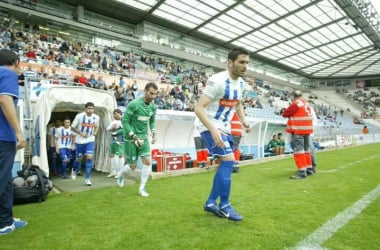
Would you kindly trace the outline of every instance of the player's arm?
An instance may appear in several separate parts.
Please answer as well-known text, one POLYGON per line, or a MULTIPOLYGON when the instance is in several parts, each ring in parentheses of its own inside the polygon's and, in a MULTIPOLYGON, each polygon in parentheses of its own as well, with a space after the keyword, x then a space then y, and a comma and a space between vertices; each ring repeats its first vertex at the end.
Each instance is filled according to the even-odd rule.
POLYGON ((94 135, 95 137, 98 131, 99 127, 95 127, 94 130, 93 136, 94 135))
POLYGON ((124 133, 124 135, 127 139, 129 137, 130 133, 134 133, 134 132, 131 125, 131 120, 134 113, 134 109, 135 103, 133 102, 128 105, 126 110, 123 116, 122 121, 122 125, 124 133))
POLYGON ((152 136, 151 143, 154 144, 155 144, 157 140, 156 131, 156 108, 154 108, 153 114, 150 118, 149 125, 151 132, 151 138, 152 136))
POLYGON ((76 141, 76 134, 74 133, 72 133, 72 144, 75 145, 76 141))
POLYGON ((71 130, 80 135, 80 132, 77 128, 79 123, 79 119, 78 114, 74 119, 74 120, 71 125, 71 130))
POLYGON ((239 117, 240 120, 242 124, 246 129, 247 134, 249 131, 250 133, 250 125, 246 118, 244 111, 244 109, 242 103, 239 101, 234 107, 236 112, 239 117))
POLYGON ((60 150, 59 152, 58 138, 59 137, 54 136, 54 143, 55 149, 57 154, 59 154, 60 150))
POLYGON ((211 102, 211 98, 204 94, 200 96, 200 98, 196 107, 195 108, 195 113, 199 119, 203 124, 209 131, 211 134, 212 138, 214 141, 216 146, 220 147, 224 147, 224 143, 221 136, 221 133, 217 127, 215 127, 207 116, 206 111, 207 106, 209 106, 211 102))
POLYGON ((26 140, 24 136, 20 125, 18 121, 16 109, 13 102, 13 97, 8 95, 0 95, 0 108, 2 111, 5 117, 13 129, 15 130, 17 142, 17 149, 20 149, 26 146, 26 140))

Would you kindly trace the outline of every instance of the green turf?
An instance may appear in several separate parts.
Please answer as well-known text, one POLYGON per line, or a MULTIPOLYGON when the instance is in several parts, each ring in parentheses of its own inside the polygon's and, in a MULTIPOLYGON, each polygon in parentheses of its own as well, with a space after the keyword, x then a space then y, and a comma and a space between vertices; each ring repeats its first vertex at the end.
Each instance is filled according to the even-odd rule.
MULTIPOLYGON (((203 211, 202 207, 208 195, 214 172, 209 172, 150 181, 146 187, 152 196, 144 198, 137 195, 138 183, 122 188, 115 186, 81 192, 65 192, 58 194, 51 192, 46 202, 38 204, 19 205, 14 207, 15 216, 27 220, 30 225, 6 236, 0 237, 0 249, 235 249, 280 249, 291 248, 329 220, 380 185, 379 143, 317 153, 318 173, 304 180, 290 180, 289 176, 295 173, 296 169, 292 158, 251 165, 242 167, 240 174, 233 174, 233 183, 231 193, 231 201, 234 206, 245 218, 241 223, 218 218, 203 211)), ((320 246, 329 249, 378 249, 380 245, 380 201, 377 199, 359 214, 320 246)))

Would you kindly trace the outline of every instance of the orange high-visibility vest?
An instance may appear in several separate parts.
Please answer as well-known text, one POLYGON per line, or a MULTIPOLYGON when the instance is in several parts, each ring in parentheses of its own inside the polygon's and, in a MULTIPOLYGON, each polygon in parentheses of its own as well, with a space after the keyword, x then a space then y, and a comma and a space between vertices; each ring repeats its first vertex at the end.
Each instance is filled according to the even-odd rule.
POLYGON ((231 135, 234 136, 242 136, 243 132, 243 129, 242 124, 239 118, 239 117, 235 111, 234 113, 231 122, 231 135))
POLYGON ((298 107, 298 108, 297 112, 292 115, 288 120, 287 125, 286 132, 296 134, 304 135, 313 133, 313 119, 310 107, 308 103, 307 103, 305 99, 301 98, 294 101, 293 104, 295 103, 298 107))

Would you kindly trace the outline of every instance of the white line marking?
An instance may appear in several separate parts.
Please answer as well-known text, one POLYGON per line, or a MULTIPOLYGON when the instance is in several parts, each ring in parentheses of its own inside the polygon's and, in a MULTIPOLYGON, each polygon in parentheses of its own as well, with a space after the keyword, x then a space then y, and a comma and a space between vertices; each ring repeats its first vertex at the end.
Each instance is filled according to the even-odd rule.
POLYGON ((347 224, 350 220, 354 218, 358 215, 369 205, 380 196, 380 185, 379 185, 355 203, 333 218, 328 221, 311 234, 301 241, 293 248, 298 250, 303 249, 325 249, 320 246, 330 238, 341 228, 347 224))

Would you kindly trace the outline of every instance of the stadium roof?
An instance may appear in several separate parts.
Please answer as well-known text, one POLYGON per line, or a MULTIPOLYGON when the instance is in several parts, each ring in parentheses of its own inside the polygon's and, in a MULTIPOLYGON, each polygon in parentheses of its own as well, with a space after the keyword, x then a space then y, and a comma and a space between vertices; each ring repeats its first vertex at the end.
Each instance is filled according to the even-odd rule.
POLYGON ((113 0, 107 1, 107 7, 104 0, 83 1, 79 0, 62 0, 72 5, 82 5, 84 9, 115 18, 133 24, 148 22, 156 24, 184 34, 183 38, 192 37, 215 44, 210 50, 220 47, 227 48, 242 46, 252 51, 251 57, 258 62, 275 66, 281 69, 312 79, 380 77, 380 17, 369 0, 219 0, 113 0))

